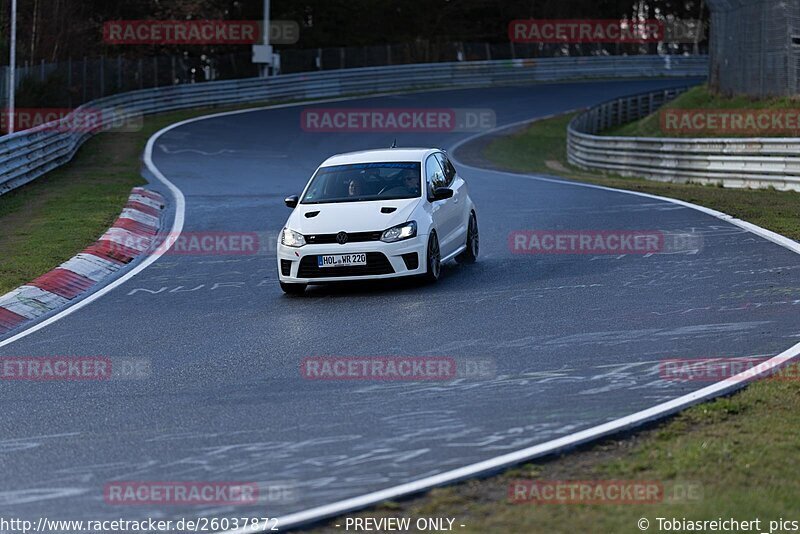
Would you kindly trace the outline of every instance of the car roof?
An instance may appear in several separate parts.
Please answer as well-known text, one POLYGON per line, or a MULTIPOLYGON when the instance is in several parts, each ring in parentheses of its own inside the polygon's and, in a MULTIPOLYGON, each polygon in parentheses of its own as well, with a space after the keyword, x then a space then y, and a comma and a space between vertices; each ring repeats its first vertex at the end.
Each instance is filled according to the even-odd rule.
POLYGON ((417 161, 421 162, 431 153, 440 151, 439 149, 433 148, 391 148, 387 149, 380 149, 368 150, 339 154, 333 156, 324 161, 321 166, 328 166, 345 164, 366 163, 391 162, 402 162, 417 161))

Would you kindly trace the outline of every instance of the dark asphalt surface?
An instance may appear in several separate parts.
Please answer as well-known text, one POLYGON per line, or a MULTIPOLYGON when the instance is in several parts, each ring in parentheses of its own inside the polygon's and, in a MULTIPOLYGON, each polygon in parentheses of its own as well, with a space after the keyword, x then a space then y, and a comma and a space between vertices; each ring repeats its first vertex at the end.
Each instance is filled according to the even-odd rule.
MULTIPOLYGON (((704 382, 681 383, 659 379, 658 362, 668 358, 730 357, 778 354, 800 339, 800 258, 786 249, 695 210, 632 195, 514 177, 491 171, 462 170, 479 210, 482 256, 475 266, 446 265, 441 282, 433 286, 400 283, 310 288, 304 298, 285 298, 277 284, 273 239, 290 213, 281 199, 299 192, 317 165, 332 153, 389 146, 395 133, 325 134, 300 130, 301 106, 205 120, 180 127, 161 137, 154 154, 155 165, 187 196, 185 232, 258 232, 266 236, 262 253, 248 256, 165 256, 130 281, 72 315, 0 350, 0 356, 100 355, 148 360, 149 378, 106 382, 3 382, 0 508, 4 517, 76 519, 280 515, 385 488, 536 444, 605 422, 705 386, 704 382), (645 256, 521 256, 509 252, 508 232, 527 229, 663 230, 703 236, 700 250, 645 256), (307 356, 368 356, 443 356, 489 360, 495 368, 488 376, 426 383, 308 381, 299 376, 300 361, 307 356), (294 497, 252 507, 117 506, 104 503, 103 486, 112 481, 212 480, 291 485, 294 497)), ((674 80, 577 83, 422 93, 328 104, 321 107, 493 108, 499 125, 580 107, 621 95, 681 84, 674 80)), ((471 133, 397 133, 399 146, 451 146, 471 133)))

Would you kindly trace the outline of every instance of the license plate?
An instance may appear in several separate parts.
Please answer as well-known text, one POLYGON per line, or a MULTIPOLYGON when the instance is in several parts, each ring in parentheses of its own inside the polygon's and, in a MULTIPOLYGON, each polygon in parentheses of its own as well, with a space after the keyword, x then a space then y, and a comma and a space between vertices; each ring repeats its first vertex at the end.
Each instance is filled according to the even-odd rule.
POLYGON ((364 266, 367 264, 366 259, 366 253, 357 253, 353 254, 327 255, 318 255, 318 265, 320 268, 350 266, 364 266))

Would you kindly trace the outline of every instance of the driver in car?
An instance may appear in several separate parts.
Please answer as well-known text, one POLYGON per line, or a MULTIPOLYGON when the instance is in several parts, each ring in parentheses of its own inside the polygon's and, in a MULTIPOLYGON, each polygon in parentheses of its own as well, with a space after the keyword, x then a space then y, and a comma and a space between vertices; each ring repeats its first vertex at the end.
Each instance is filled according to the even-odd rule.
POLYGON ((419 194, 419 190, 420 182, 419 176, 412 171, 405 174, 403 178, 403 182, 404 187, 408 190, 409 194, 415 195, 415 196, 419 194))
POLYGON ((352 197, 361 195, 362 191, 361 182, 355 179, 351 179, 349 183, 348 188, 348 196, 352 197))

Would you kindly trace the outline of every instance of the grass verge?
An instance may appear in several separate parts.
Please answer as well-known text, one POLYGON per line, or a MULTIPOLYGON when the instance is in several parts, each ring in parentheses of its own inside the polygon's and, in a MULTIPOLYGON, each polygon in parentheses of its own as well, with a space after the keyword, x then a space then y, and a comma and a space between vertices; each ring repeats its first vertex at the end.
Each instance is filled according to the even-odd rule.
POLYGON ((140 174, 140 159, 147 141, 156 132, 167 125, 186 119, 211 113, 255 106, 254 105, 181 111, 145 117, 143 129, 137 132, 105 132, 88 140, 70 163, 52 172, 0 197, 0 295, 5 293, 53 269, 93 242, 108 229, 118 216, 128 197, 131 188, 146 183, 140 174))
MULTIPOLYGON (((455 531, 467 533, 507 532, 512 533, 628 533, 641 532, 637 524, 641 518, 648 519, 650 532, 659 532, 658 518, 699 520, 720 518, 761 519, 761 529, 753 532, 768 532, 768 520, 789 519, 800 507, 800 466, 794 461, 800 449, 795 430, 800 422, 800 385, 796 382, 765 381, 756 384, 735 395, 690 408, 662 425, 619 440, 608 440, 566 455, 525 464, 496 476, 437 489, 417 498, 384 504, 369 511, 347 515, 352 519, 455 517, 455 531), (665 498, 661 502, 645 504, 551 504, 511 503, 508 497, 509 488, 515 481, 532 479, 543 481, 598 481, 602 480, 653 481, 661 484, 665 498)), ((347 519, 343 517, 315 528, 310 532, 343 532, 347 519)))
MULTIPOLYGON (((587 446, 572 453, 531 462, 492 477, 436 489, 421 496, 397 502, 389 502, 371 510, 342 517, 315 528, 311 532, 342 532, 348 519, 444 517, 455 518, 455 530, 462 532, 541 532, 573 534, 577 532, 623 533, 643 532, 637 524, 643 517, 649 521, 649 532, 666 531, 657 518, 762 520, 754 532, 770 532, 769 520, 799 520, 796 513, 800 508, 800 467, 794 460, 800 452, 800 441, 796 429, 800 421, 800 382, 796 380, 761 380, 731 396, 700 404, 648 429, 629 435, 587 446), (509 485, 520 479, 536 479, 541 481, 606 480, 658 481, 666 497, 658 503, 621 505, 551 504, 514 504, 508 500, 509 485)), ((536 122, 524 130, 508 135, 475 141, 471 153, 477 152, 484 165, 516 172, 544 173, 612 187, 677 198, 720 210, 799 240, 800 236, 800 194, 770 190, 735 190, 689 184, 672 184, 587 172, 568 165, 564 137, 571 114, 536 122)))
POLYGON ((721 211, 800 241, 800 192, 783 192, 772 189, 749 190, 745 189, 727 189, 717 186, 707 186, 650 181, 639 178, 589 172, 571 166, 567 161, 565 141, 566 126, 574 115, 568 114, 534 123, 531 127, 504 137, 496 138, 483 146, 482 158, 509 171, 555 174, 561 177, 612 187, 632 190, 685 200, 721 211))
POLYGON ((658 111, 639 120, 614 127, 603 132, 603 135, 653 137, 682 137, 686 138, 711 137, 792 137, 800 135, 800 130, 782 131, 776 128, 754 128, 750 131, 727 131, 721 133, 703 129, 694 129, 694 131, 680 132, 675 129, 665 130, 662 126, 660 117, 662 112, 670 109, 681 110, 707 110, 711 111, 726 110, 783 110, 796 112, 800 102, 798 97, 778 97, 767 99, 760 99, 744 96, 725 97, 709 92, 707 85, 695 87, 663 106, 658 111))

